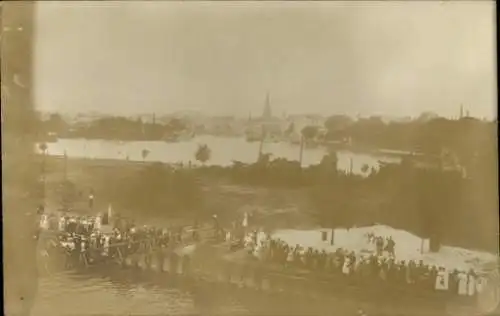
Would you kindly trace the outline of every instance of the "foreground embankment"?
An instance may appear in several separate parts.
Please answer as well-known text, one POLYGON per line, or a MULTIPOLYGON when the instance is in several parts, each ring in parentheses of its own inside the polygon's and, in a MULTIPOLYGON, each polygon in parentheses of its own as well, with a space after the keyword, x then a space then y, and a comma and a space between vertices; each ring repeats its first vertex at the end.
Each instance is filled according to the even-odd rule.
POLYGON ((152 282, 160 286, 175 284, 195 294, 199 308, 216 310, 222 299, 235 297, 249 307, 252 312, 257 314, 322 315, 332 310, 349 315, 361 308, 371 315, 444 315, 452 311, 459 311, 471 313, 477 312, 477 297, 458 297, 450 293, 434 292, 428 289, 412 289, 408 291, 382 284, 357 284, 356 279, 349 281, 347 276, 335 278, 316 275, 304 275, 295 273, 291 270, 277 269, 244 259, 227 252, 227 248, 222 245, 199 245, 193 256, 187 261, 187 256, 181 256, 175 252, 165 252, 161 254, 135 254, 123 260, 121 264, 115 262, 79 269, 80 273, 101 275, 116 282, 120 279, 133 277, 136 282, 152 282))

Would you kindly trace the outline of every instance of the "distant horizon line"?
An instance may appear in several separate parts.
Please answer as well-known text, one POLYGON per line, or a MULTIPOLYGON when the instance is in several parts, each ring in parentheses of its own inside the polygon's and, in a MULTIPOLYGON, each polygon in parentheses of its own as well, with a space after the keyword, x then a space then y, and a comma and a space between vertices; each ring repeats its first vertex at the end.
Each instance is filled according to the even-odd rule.
MULTIPOLYGON (((202 116, 208 118, 219 118, 223 117, 242 118, 261 118, 263 114, 251 115, 252 112, 248 112, 246 115, 242 114, 209 114, 203 111, 191 110, 180 110, 166 113, 166 112, 159 113, 154 111, 129 114, 121 113, 110 113, 96 110, 82 111, 73 111, 43 110, 38 109, 34 110, 39 114, 43 115, 58 114, 62 116, 69 116, 73 117, 82 116, 107 117, 124 117, 122 118, 152 117, 161 118, 182 115, 193 115, 202 116)), ((331 113, 327 114, 313 113, 309 113, 305 112, 299 113, 292 112, 292 113, 283 112, 282 115, 273 115, 273 118, 283 119, 289 117, 301 117, 314 116, 324 118, 335 116, 346 116, 355 119, 377 117, 382 119, 393 120, 411 119, 412 120, 417 119, 426 113, 437 117, 451 119, 458 119, 461 117, 466 117, 475 118, 481 120, 497 120, 497 117, 483 117, 471 115, 469 111, 467 111, 467 115, 463 115, 463 113, 458 113, 454 115, 444 115, 431 111, 423 111, 416 115, 401 115, 379 114, 373 113, 364 115, 360 113, 356 114, 356 115, 344 113, 331 113)))

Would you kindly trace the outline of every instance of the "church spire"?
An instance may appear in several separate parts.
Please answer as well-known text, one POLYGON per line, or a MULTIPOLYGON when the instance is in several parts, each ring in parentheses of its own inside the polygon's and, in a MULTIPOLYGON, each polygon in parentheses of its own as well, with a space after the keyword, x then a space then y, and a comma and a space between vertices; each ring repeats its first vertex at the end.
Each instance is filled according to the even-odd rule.
POLYGON ((265 105, 263 114, 263 118, 268 119, 272 117, 272 113, 270 103, 270 99, 269 92, 267 92, 266 95, 265 105))

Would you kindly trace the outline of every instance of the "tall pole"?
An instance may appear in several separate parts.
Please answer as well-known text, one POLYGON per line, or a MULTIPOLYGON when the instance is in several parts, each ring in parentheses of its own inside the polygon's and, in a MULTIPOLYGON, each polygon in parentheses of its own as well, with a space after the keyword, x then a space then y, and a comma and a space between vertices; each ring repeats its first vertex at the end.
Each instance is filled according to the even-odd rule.
POLYGON ((68 179, 67 176, 67 154, 65 149, 64 154, 64 180, 66 183, 68 179))
POLYGON ((299 166, 302 167, 303 156, 304 142, 304 136, 301 135, 300 149, 299 156, 299 166))
POLYGON ((63 160, 63 178, 64 176, 63 182, 62 201, 61 199, 62 205, 61 204, 63 212, 64 211, 68 211, 69 207, 69 187, 67 173, 67 154, 65 149, 64 151, 63 160))
POLYGON ((263 145, 265 137, 265 130, 264 125, 262 125, 261 142, 260 140, 259 148, 258 157, 258 161, 260 161, 262 155, 263 145))
POLYGON ((41 167, 42 187, 42 193, 41 191, 42 199, 41 203, 42 210, 45 206, 45 200, 46 190, 45 185, 46 187, 46 160, 47 146, 45 143, 41 143, 40 145, 39 143, 39 150, 41 151, 42 155, 41 167))
POLYGON ((45 206, 46 188, 46 154, 47 150, 45 147, 43 151, 42 162, 42 186, 43 184, 42 191, 42 204, 44 208, 45 206))

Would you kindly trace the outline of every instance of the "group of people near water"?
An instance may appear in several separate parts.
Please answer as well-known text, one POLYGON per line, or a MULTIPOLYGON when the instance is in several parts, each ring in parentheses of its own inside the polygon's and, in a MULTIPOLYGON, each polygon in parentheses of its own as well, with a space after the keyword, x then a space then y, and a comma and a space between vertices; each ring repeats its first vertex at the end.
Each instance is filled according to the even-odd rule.
MULTIPOLYGON (((332 253, 299 245, 293 246, 262 231, 252 230, 248 227, 248 215, 245 215, 243 222, 228 230, 222 229, 215 215, 213 219, 216 239, 230 241, 231 245, 239 244, 264 262, 281 265, 285 269, 297 269, 345 277, 346 282, 362 283, 367 282, 383 282, 419 290, 434 291, 444 291, 464 296, 475 296, 486 284, 486 279, 471 270, 467 271, 449 270, 444 267, 432 266, 412 260, 397 260, 395 254, 396 243, 390 236, 386 238, 373 235, 367 236, 370 243, 375 244, 375 252, 360 254, 340 248, 332 253)), ((174 229, 164 229, 136 225, 132 219, 116 218, 111 224, 111 219, 106 213, 102 216, 42 215, 41 228, 57 231, 58 241, 57 247, 64 249, 70 259, 67 264, 81 263, 90 264, 95 261, 110 259, 122 259, 128 255, 156 247, 166 247, 181 244, 185 235, 182 227, 174 229), (103 226, 113 227, 107 232, 102 231, 103 226)), ((192 240, 199 240, 196 222, 192 234, 192 240)))
POLYGON ((472 270, 462 271, 455 269, 451 271, 442 266, 430 266, 421 260, 417 262, 413 260, 397 260, 395 256, 395 242, 390 236, 385 238, 378 236, 368 236, 371 243, 375 244, 376 248, 374 252, 361 254, 338 247, 335 252, 330 253, 325 250, 319 250, 312 247, 303 247, 298 244, 293 246, 278 238, 273 238, 267 234, 255 230, 246 234, 244 241, 244 246, 252 255, 257 256, 261 261, 278 264, 289 270, 295 269, 340 276, 344 277, 346 282, 364 284, 371 282, 379 282, 425 291, 439 291, 472 297, 483 290, 487 280, 472 270))
POLYGON ((106 212, 104 215, 90 216, 43 214, 40 221, 40 229, 55 232, 57 237, 57 243, 52 238, 51 249, 64 250, 70 260, 66 260, 66 266, 72 266, 76 264, 83 264, 88 265, 101 260, 116 259, 122 261, 127 256, 141 251, 146 252, 150 249, 160 247, 164 248, 182 243, 182 228, 170 229, 163 229, 145 226, 137 226, 133 220, 117 217, 111 224, 111 219, 106 212), (104 227, 109 228, 105 232, 104 227))

